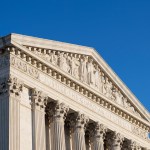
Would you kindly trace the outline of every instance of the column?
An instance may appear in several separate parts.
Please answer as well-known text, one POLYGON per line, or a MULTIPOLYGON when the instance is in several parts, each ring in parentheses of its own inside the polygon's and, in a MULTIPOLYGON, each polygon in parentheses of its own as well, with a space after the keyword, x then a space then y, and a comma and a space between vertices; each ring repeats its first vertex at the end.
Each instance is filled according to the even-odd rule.
POLYGON ((0 125, 0 150, 20 150, 20 106, 21 94, 23 87, 23 83, 18 79, 16 77, 10 76, 9 79, 2 79, 0 85, 0 125))
POLYGON ((85 141, 85 128, 89 120, 89 118, 79 112, 71 114, 70 114, 68 118, 70 120, 70 124, 72 128, 73 132, 73 150, 86 150, 85 141))
POLYGON ((52 145, 51 150, 66 150, 65 142, 64 125, 64 121, 66 117, 68 110, 69 112, 69 107, 64 104, 65 103, 61 103, 58 101, 54 103, 53 102, 48 104, 47 112, 49 117, 50 120, 51 118, 51 129, 52 143, 51 143, 52 145))
POLYGON ((141 150, 141 148, 140 144, 139 144, 135 141, 133 141, 131 140, 128 145, 129 145, 129 150, 141 150))
POLYGON ((31 97, 32 103, 32 122, 33 138, 33 150, 46 150, 46 143, 45 136, 46 138, 45 131, 45 107, 47 103, 47 99, 48 99, 47 95, 43 93, 43 92, 36 89, 34 89, 33 88, 31 97))
POLYGON ((94 135, 93 142, 93 149, 96 150, 104 150, 104 138, 106 131, 107 131, 105 126, 104 125, 99 123, 98 121, 97 123, 95 123, 94 135))
POLYGON ((45 123, 46 127, 46 150, 51 150, 51 138, 52 140, 51 132, 51 128, 48 116, 46 114, 46 119, 45 117, 46 121, 46 125, 45 123))
POLYGON ((120 133, 115 132, 114 131, 113 135, 112 139, 113 137, 112 142, 112 150, 121 150, 124 138, 120 133))

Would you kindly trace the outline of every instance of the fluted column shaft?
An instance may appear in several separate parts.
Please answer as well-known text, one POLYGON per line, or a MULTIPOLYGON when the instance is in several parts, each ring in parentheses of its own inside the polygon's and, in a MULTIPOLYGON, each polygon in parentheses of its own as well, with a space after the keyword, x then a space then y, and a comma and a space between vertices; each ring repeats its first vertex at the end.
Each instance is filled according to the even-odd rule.
POLYGON ((77 127, 76 128, 74 132, 74 149, 77 150, 86 150, 85 143, 85 134, 84 127, 79 128, 81 127, 79 126, 77 127))
POLYGON ((45 108, 47 101, 47 97, 43 92, 36 90, 38 89, 33 89, 32 94, 32 121, 33 137, 33 150, 46 150, 46 141, 45 136, 46 138, 45 129, 46 131, 45 126, 45 108))
POLYGON ((8 79, 4 78, 0 79, 0 150, 20 150, 20 109, 21 93, 23 89, 23 82, 16 78, 17 77, 10 76, 8 79))
POLYGON ((104 135, 106 132, 106 128, 104 127, 105 126, 97 122, 95 125, 94 137, 93 140, 94 140, 93 143, 94 150, 104 150, 104 135))
POLYGON ((52 144, 51 142, 52 146, 51 149, 54 150, 66 150, 65 140, 64 125, 64 120, 67 113, 69 109, 70 108, 63 103, 55 102, 57 103, 50 103, 49 106, 48 111, 49 117, 51 120, 51 126, 52 140, 52 144))
POLYGON ((85 141, 85 127, 89 119, 83 114, 80 114, 79 112, 77 113, 71 114, 70 116, 70 120, 73 132, 73 150, 86 150, 85 141))

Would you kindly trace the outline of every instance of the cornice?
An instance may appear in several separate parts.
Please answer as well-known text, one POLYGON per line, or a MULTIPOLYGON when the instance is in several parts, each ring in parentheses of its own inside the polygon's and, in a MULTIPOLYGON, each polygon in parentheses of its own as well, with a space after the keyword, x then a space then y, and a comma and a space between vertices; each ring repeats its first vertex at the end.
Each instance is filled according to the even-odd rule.
MULTIPOLYGON (((60 69, 58 73, 58 68, 50 64, 43 60, 40 61, 40 58, 36 56, 33 56, 32 52, 30 56, 32 59, 36 59, 46 67, 46 71, 44 68, 45 67, 37 68, 37 69, 51 76, 57 80, 61 81, 64 85, 65 84, 71 88, 72 88, 77 91, 84 95, 93 101, 94 101, 100 105, 106 108, 107 108, 112 111, 112 112, 122 116, 123 118, 128 120, 128 121, 141 126, 142 128, 144 127, 147 131, 147 127, 149 127, 150 126, 146 123, 148 122, 144 120, 143 119, 136 116, 132 117, 130 117, 134 115, 132 113, 128 112, 124 109, 120 108, 120 106, 111 101, 102 95, 91 88, 89 87, 85 88, 85 84, 82 83, 76 80, 72 77, 70 76, 66 73, 61 70, 60 69), (123 113, 120 112, 124 111, 123 112, 123 113), (63 80, 66 79, 65 81, 63 80), (93 95, 90 95, 91 94, 93 95)), ((23 51, 24 54, 27 50, 27 49, 18 45, 17 48, 17 50, 21 51, 19 53, 15 53, 17 55, 14 57, 19 58, 24 60, 21 61, 26 61, 29 59, 26 59, 20 58, 24 55, 21 55, 23 51)), ((31 61, 29 62, 30 61, 26 62, 32 66, 31 61)), ((29 53, 27 53, 28 55, 29 57, 29 53)), ((14 52, 10 52, 13 53, 14 53, 14 52)))
MULTIPOLYGON (((26 36, 14 34, 12 34, 4 38, 8 44, 5 45, 9 45, 10 43, 15 46, 29 56, 31 56, 27 58, 35 59, 40 64, 42 64, 42 68, 43 72, 45 67, 46 68, 45 72, 50 67, 49 71, 52 71, 53 76, 61 76, 68 78, 69 78, 68 82, 75 83, 73 82, 77 83, 77 85, 83 88, 84 91, 89 90, 91 94, 96 95, 100 95, 100 93, 97 92, 91 88, 80 82, 73 77, 69 75, 63 71, 59 69, 59 72, 57 72, 58 70, 58 68, 52 65, 38 56, 37 56, 31 52, 26 48, 21 45, 20 44, 24 45, 23 41, 24 42, 27 40, 28 43, 32 43, 34 45, 38 46, 37 42, 41 43, 39 45, 43 46, 44 48, 46 47, 45 45, 49 46, 53 45, 53 49, 54 47, 56 51, 57 50, 56 46, 57 48, 58 46, 58 50, 71 52, 76 50, 76 54, 77 53, 77 49, 80 54, 89 55, 93 57, 98 64, 99 62, 99 64, 106 73, 115 83, 118 87, 120 87, 124 94, 128 97, 133 97, 129 99, 133 102, 131 103, 133 103, 137 105, 137 108, 134 104, 134 106, 141 112, 142 109, 142 114, 145 113, 144 116, 146 113, 146 117, 149 121, 149 114, 134 96, 130 91, 126 90, 127 86, 124 91, 124 86, 125 86, 122 82, 110 68, 102 58, 97 53, 94 49, 87 47, 74 45, 72 44, 67 44, 65 43, 48 40, 47 40, 26 36), (9 41, 11 38, 11 42, 9 41), (80 51, 83 50, 84 48, 84 51, 80 51), (127 94, 124 93, 126 92, 127 94), (135 99, 134 101, 132 100, 135 99)), ((129 112, 128 112, 117 104, 112 101, 111 101, 102 95, 101 95, 102 99, 104 99, 111 104, 118 107, 119 109, 124 111, 133 116, 133 114, 129 112)), ((134 117, 139 119, 137 120, 142 120, 139 117, 135 116, 134 117)), ((147 123, 147 121, 145 122, 146 121, 142 119, 144 122, 147 123)), ((29 59, 28 63, 30 61, 29 59)))
POLYGON ((13 41, 17 41, 18 44, 23 45, 27 45, 35 47, 49 49, 62 51, 69 52, 75 52, 81 54, 88 55, 92 56, 95 60, 100 66, 107 75, 107 76, 113 80, 113 81, 130 100, 136 109, 138 109, 141 113, 141 110, 143 114, 150 122, 150 115, 149 113, 144 107, 141 103, 129 89, 123 82, 109 66, 95 49, 91 47, 89 47, 77 45, 61 42, 50 40, 39 38, 23 35, 13 33, 12 35, 11 33, 11 40, 13 41))

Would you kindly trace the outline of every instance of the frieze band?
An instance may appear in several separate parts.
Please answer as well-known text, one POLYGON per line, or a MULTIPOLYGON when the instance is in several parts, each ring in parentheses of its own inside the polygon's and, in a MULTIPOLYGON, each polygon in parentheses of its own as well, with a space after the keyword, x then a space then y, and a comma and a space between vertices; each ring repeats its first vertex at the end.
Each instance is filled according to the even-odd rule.
POLYGON ((135 109, 129 101, 113 83, 113 82, 109 80, 109 79, 105 74, 97 63, 89 56, 70 53, 68 53, 52 50, 40 49, 42 48, 29 47, 27 46, 28 49, 35 54, 49 62, 54 65, 58 67, 62 70, 71 75, 77 79, 95 89, 106 96, 108 98, 125 107, 125 108, 139 116, 141 115, 135 110, 135 109))
MULTIPOLYGON (((12 54, 10 61, 11 59, 11 65, 14 65, 15 67, 20 69, 26 72, 32 76, 36 77, 34 78, 39 78, 39 72, 37 70, 30 66, 29 65, 18 58, 16 56, 15 59, 13 55, 12 54), (28 68, 30 69, 27 69, 28 68)), ((128 103, 125 103, 124 106, 126 108, 128 108, 128 105, 125 105, 128 103)), ((13 49, 13 53, 15 50, 16 49, 12 47, 11 49, 13 49)), ((130 110, 135 110, 131 108, 133 107, 129 107, 130 110)), ((17 52, 14 53, 16 53, 18 54, 18 49, 17 52)), ((127 99, 123 99, 126 101, 127 101, 127 99)), ((94 97, 91 98, 94 100, 94 97)), ((106 104, 108 103, 104 103, 104 105, 106 104)), ((79 91, 82 92, 82 90, 79 91)), ((84 91, 83 93, 85 94, 84 91)), ((22 55, 21 56, 22 58, 22 55)), ((68 80, 67 81, 68 83, 68 80)))

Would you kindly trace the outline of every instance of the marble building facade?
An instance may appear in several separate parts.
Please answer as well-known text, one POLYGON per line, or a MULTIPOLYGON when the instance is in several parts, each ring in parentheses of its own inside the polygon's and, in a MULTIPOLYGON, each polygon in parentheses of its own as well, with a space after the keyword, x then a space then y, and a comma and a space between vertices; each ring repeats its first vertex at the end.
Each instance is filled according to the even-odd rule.
POLYGON ((54 41, 16 34, 11 34, 0 38, 0 150, 150 150, 150 114, 107 64, 97 52, 93 48, 54 41))

